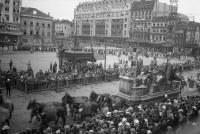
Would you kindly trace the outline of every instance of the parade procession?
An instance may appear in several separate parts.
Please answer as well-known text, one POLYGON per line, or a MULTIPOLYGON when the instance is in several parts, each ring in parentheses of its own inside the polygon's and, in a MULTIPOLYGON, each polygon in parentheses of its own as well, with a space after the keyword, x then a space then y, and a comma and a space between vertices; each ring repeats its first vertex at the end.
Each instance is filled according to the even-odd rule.
POLYGON ((197 1, 175 0, 79 0, 56 0, 34 0, 0 0, 0 134, 200 134, 200 22, 200 16, 193 11, 198 11, 197 1))

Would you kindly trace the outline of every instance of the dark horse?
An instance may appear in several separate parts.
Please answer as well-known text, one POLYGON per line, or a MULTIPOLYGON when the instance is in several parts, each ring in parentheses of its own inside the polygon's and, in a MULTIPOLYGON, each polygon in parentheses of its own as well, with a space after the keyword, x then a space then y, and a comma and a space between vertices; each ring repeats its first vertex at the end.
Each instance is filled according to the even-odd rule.
POLYGON ((65 124, 66 120, 65 116, 66 112, 64 107, 63 107, 62 103, 57 102, 45 103, 40 103, 35 100, 30 100, 30 101, 27 107, 28 110, 32 110, 31 113, 31 117, 30 121, 32 121, 32 119, 34 116, 38 119, 40 120, 41 118, 41 123, 46 125, 48 125, 49 122, 55 121, 55 124, 57 124, 60 118, 61 118, 63 122, 63 127, 65 124))
POLYGON ((92 117, 96 112, 97 114, 98 108, 98 104, 95 102, 93 102, 89 101, 87 97, 79 96, 81 97, 72 97, 67 93, 66 92, 65 96, 62 97, 62 103, 65 107, 68 103, 70 106, 70 110, 72 114, 72 115, 76 121, 77 119, 80 120, 85 119, 87 117, 92 117))

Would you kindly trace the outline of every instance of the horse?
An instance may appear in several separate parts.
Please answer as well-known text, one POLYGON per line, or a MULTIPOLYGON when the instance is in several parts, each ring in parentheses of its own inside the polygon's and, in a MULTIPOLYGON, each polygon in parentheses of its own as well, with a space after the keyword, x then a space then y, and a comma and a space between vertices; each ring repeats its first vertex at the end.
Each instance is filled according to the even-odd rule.
POLYGON ((10 120, 14 111, 14 106, 13 102, 9 99, 5 98, 2 94, 1 92, 0 95, 0 106, 2 106, 4 108, 9 110, 9 118, 10 120))
POLYGON ((46 124, 46 125, 51 122, 54 121, 55 121, 55 124, 57 124, 60 118, 61 118, 63 122, 63 126, 65 125, 66 119, 65 117, 66 111, 62 104, 63 103, 56 102, 44 103, 40 103, 35 100, 30 100, 30 101, 27 107, 28 110, 32 110, 31 115, 31 121, 34 116, 35 116, 40 119, 42 124, 46 124))

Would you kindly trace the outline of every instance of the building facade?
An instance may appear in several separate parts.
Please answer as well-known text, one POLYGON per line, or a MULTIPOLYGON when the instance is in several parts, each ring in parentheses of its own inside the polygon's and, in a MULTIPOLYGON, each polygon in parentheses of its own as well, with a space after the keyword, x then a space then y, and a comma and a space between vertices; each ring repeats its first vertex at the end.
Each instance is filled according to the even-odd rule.
POLYGON ((54 35, 54 43, 57 45, 55 46, 65 47, 63 46, 67 47, 70 43, 68 43, 72 40, 73 34, 73 23, 71 21, 67 20, 55 20, 54 23, 54 30, 55 28, 54 32, 55 30, 54 35))
POLYGON ((150 37, 151 43, 165 44, 169 44, 171 42, 168 40, 168 36, 170 32, 171 33, 173 29, 176 25, 176 24, 181 23, 187 23, 189 22, 189 18, 186 16, 182 14, 171 13, 167 16, 157 16, 153 17, 152 22, 151 33, 150 37))
POLYGON ((21 41, 23 46, 34 47, 48 47, 53 46, 52 41, 53 34, 52 36, 53 28, 53 18, 48 14, 46 14, 37 9, 33 8, 30 8, 22 7, 21 18, 21 24, 20 26, 23 33, 23 34, 21 37, 21 41))
POLYGON ((74 12, 75 33, 76 33, 79 38, 79 39, 86 40, 94 40, 97 42, 104 40, 109 40, 109 42, 122 43, 129 38, 130 20, 130 15, 131 3, 135 0, 100 0, 102 1, 92 2, 87 2, 79 4, 76 8, 74 12))
MULTIPOLYGON (((136 1, 132 3, 131 12, 131 19, 130 38, 130 42, 132 42, 132 44, 138 43, 140 44, 151 43, 154 38, 151 36, 152 28, 153 27, 155 27, 155 24, 153 21, 157 21, 157 19, 162 20, 162 25, 156 25, 157 26, 162 28, 164 26, 162 26, 166 20, 168 18, 162 17, 158 18, 153 20, 154 17, 164 16, 168 16, 170 13, 170 6, 165 3, 158 2, 157 0, 142 0, 140 1, 136 1)), ((162 36, 163 33, 160 36, 159 34, 159 39, 161 40, 165 39, 162 36)), ((161 31, 164 32, 166 31, 166 30, 167 29, 162 29, 165 31, 161 31)))
POLYGON ((0 49, 3 50, 11 50, 16 49, 20 42, 20 35, 22 34, 20 31, 20 22, 21 4, 22 4, 21 0, 0 0, 0 49))
POLYGON ((57 20, 53 23, 55 23, 55 35, 56 37, 65 38, 71 38, 73 34, 73 23, 71 21, 65 20, 57 20))

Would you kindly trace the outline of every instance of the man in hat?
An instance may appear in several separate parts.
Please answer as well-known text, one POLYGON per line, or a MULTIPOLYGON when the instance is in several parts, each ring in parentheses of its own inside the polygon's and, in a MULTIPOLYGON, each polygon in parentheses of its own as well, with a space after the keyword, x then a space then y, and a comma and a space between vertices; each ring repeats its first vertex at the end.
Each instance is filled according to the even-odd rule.
POLYGON ((9 63, 10 71, 12 68, 13 64, 12 59, 11 59, 9 63))
POLYGON ((11 96, 11 83, 9 77, 6 81, 5 86, 6 86, 7 96, 11 96))

